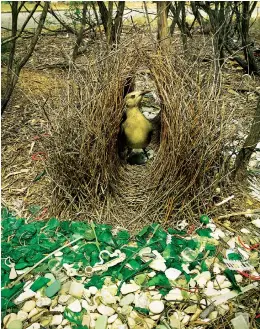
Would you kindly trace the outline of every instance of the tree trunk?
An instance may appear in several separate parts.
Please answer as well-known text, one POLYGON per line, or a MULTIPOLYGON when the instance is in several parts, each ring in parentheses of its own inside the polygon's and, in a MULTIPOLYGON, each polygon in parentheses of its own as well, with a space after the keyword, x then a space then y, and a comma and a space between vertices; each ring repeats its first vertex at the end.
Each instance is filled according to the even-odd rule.
MULTIPOLYGON (((9 58, 8 71, 8 75, 6 91, 3 99, 1 103, 1 114, 3 114, 10 99, 19 77, 20 72, 23 67, 27 62, 32 54, 36 45, 42 30, 47 14, 50 2, 46 1, 43 8, 37 28, 34 36, 31 41, 29 48, 27 52, 18 64, 14 67, 15 54, 16 38, 12 42, 12 46, 9 58)), ((17 23, 18 17, 17 2, 12 2, 12 38, 14 33, 17 33, 17 23)))
POLYGON ((185 53, 187 50, 187 32, 186 19, 185 2, 186 1, 181 1, 181 33, 182 38, 183 46, 185 53))
POLYGON ((250 9, 250 2, 244 1, 242 3, 242 20, 241 24, 242 40, 242 45, 244 49, 244 55, 246 60, 248 64, 248 73, 251 73, 250 74, 254 72, 259 74, 259 69, 251 49, 249 37, 249 27, 250 19, 252 12, 250 9))
POLYGON ((110 46, 112 44, 114 40, 113 41, 114 36, 113 27, 113 1, 109 1, 108 4, 108 11, 107 28, 107 41, 110 46))
POLYGON ((181 1, 177 2, 175 2, 176 4, 176 9, 172 3, 170 5, 170 9, 173 15, 173 19, 170 27, 170 35, 172 36, 174 32, 176 24, 178 24, 178 23, 180 19, 181 5, 181 1))
POLYGON ((119 1, 116 15, 114 23, 114 31, 113 29, 114 34, 113 36, 114 42, 119 43, 122 30, 122 24, 123 16, 125 5, 125 1, 119 1))
POLYGON ((165 44, 166 39, 168 35, 167 16, 167 5, 168 5, 166 1, 157 1, 157 5, 158 25, 158 32, 157 36, 158 42, 159 40, 161 44, 165 44))
POLYGON ((253 122, 249 133, 242 148, 237 155, 234 167, 234 177, 237 178, 243 178, 246 176, 247 168, 250 158, 255 149, 257 144, 260 140, 260 97, 259 97, 255 113, 253 122))
POLYGON ((88 3, 85 1, 83 2, 82 17, 80 31, 78 33, 75 46, 73 50, 72 58, 73 62, 76 60, 78 53, 78 51, 83 39, 84 30, 86 25, 86 17, 87 7, 88 3))

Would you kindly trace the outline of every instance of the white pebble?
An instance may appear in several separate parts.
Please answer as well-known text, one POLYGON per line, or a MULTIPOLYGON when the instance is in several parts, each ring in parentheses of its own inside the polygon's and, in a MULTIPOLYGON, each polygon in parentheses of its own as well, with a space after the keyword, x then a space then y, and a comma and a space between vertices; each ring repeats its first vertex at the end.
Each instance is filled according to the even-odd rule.
POLYGON ((112 316, 108 317, 108 324, 110 324, 114 322, 118 317, 118 314, 113 314, 115 315, 110 315, 112 316))
POLYGON ((29 300, 31 301, 26 301, 23 306, 22 309, 22 311, 29 313, 31 310, 35 308, 36 304, 37 303, 33 300, 29 300))
POLYGON ((165 271, 167 268, 165 262, 165 260, 163 259, 156 259, 152 261, 149 265, 149 267, 156 271, 161 271, 165 272, 165 271))
POLYGON ((28 329, 40 329, 41 327, 40 323, 34 323, 30 326, 26 328, 28 329))
POLYGON ((71 311, 76 312, 81 312, 82 308, 81 304, 79 300, 75 300, 75 301, 68 305, 68 307, 71 311))
POLYGON ((26 291, 22 293, 14 300, 14 304, 18 305, 27 300, 35 296, 36 294, 35 292, 29 289, 29 290, 26 291))
POLYGON ((50 324, 51 326, 54 325, 52 326, 57 326, 61 324, 63 320, 63 315, 59 314, 58 315, 54 315, 50 324))
POLYGON ((68 301, 71 297, 70 295, 60 295, 58 299, 58 303, 62 305, 66 305, 68 301))
POLYGON ((108 316, 108 317, 114 314, 115 312, 115 310, 111 307, 103 305, 105 304, 100 304, 97 308, 97 309, 100 314, 108 316))
POLYGON ((129 305, 134 301, 135 297, 136 296, 132 293, 131 293, 129 294, 128 294, 121 299, 119 304, 121 305, 119 306, 129 305))
POLYGON ((95 286, 92 286, 88 288, 89 292, 93 295, 95 295, 96 294, 98 290, 95 286))
POLYGON ((140 289, 140 286, 134 283, 133 284, 129 284, 123 283, 122 287, 121 288, 121 293, 124 295, 134 292, 140 289))
POLYGON ((39 309, 35 308, 31 310, 28 316, 28 319, 32 318, 33 316, 38 314, 40 312, 39 309))
POLYGON ((11 313, 7 315, 3 318, 3 323, 5 326, 12 321, 16 320, 17 318, 17 314, 13 313, 11 313))
POLYGON ((152 313, 157 314, 161 313, 164 309, 164 304, 163 302, 159 300, 154 300, 156 301, 152 301, 149 305, 149 308, 152 313))
POLYGON ((180 276, 181 272, 180 270, 173 268, 168 268, 165 272, 166 277, 170 280, 175 280, 180 276))
POLYGON ((36 301, 36 305, 37 307, 41 307, 50 306, 52 302, 52 300, 51 299, 47 297, 42 297, 44 298, 41 298, 36 301))
POLYGON ((20 321, 25 321, 28 317, 28 313, 24 311, 20 310, 17 314, 17 319, 22 320, 20 321))
POLYGON ((84 285, 82 283, 74 282, 74 280, 71 284, 69 291, 69 293, 72 297, 73 296, 77 298, 81 298, 83 294, 84 290, 84 285))

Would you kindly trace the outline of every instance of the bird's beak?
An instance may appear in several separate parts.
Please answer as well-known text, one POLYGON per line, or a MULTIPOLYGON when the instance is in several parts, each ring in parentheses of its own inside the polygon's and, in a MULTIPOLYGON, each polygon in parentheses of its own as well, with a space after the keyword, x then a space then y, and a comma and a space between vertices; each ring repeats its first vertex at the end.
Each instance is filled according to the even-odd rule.
POLYGON ((151 90, 146 90, 140 93, 141 96, 142 94, 142 96, 146 94, 151 92, 151 90))

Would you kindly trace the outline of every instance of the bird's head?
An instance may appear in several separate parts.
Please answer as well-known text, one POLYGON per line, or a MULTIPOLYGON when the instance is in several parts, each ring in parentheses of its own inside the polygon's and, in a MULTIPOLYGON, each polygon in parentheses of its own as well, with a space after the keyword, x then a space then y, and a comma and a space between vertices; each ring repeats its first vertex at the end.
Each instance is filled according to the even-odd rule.
POLYGON ((126 107, 130 108, 133 107, 139 106, 142 99, 144 95, 150 92, 150 90, 146 90, 144 91, 135 91, 130 93, 126 95, 125 99, 126 107))

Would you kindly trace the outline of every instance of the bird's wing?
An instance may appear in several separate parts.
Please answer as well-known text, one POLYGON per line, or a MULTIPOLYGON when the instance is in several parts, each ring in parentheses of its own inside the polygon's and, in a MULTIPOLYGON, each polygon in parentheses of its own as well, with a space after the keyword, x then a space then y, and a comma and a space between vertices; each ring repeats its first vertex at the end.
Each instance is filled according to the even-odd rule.
POLYGON ((120 156, 124 151, 126 143, 126 137, 124 131, 124 123, 126 119, 126 114, 124 111, 124 113, 121 120, 119 133, 118 134, 117 142, 118 146, 118 151, 120 156))

